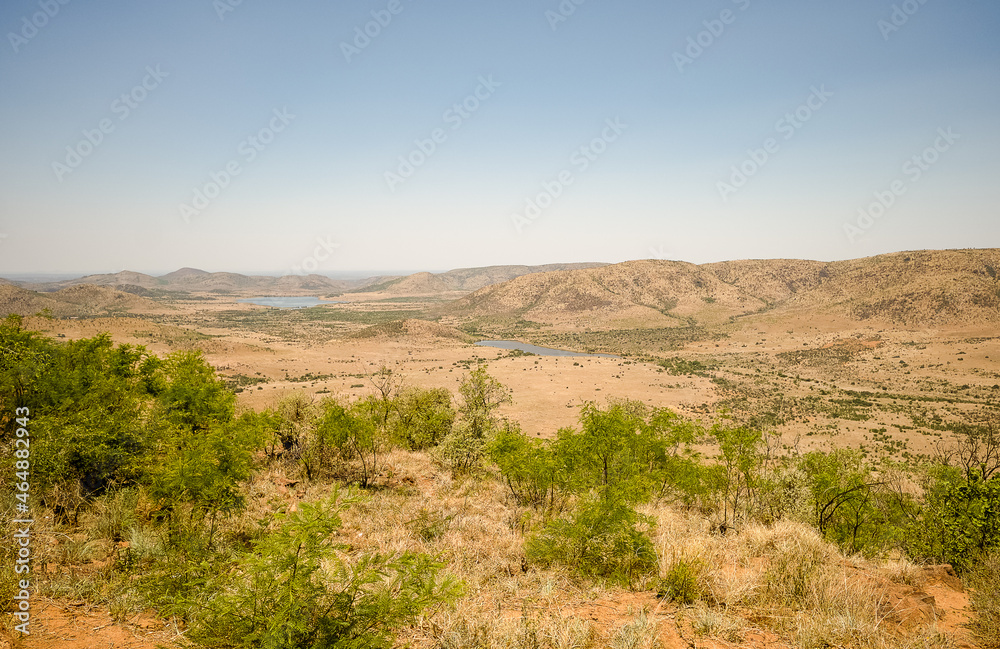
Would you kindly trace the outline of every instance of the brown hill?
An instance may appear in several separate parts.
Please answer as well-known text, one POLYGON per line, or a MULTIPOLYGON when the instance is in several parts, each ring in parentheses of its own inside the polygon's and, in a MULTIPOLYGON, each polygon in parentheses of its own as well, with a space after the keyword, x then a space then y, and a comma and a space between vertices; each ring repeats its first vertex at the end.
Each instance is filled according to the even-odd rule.
POLYGON ((285 293, 339 293, 362 285, 368 280, 335 280, 319 275, 291 275, 279 277, 267 276, 252 276, 226 272, 213 273, 191 268, 184 268, 159 277, 128 271, 111 274, 98 274, 65 281, 35 284, 19 283, 25 289, 50 292, 73 286, 86 285, 105 286, 136 294, 144 294, 133 287, 139 287, 148 291, 248 293, 276 292, 285 293))
POLYGON ((608 265, 603 263, 576 263, 574 264, 552 264, 536 266, 512 265, 457 269, 437 274, 425 272, 399 277, 383 277, 375 278, 365 286, 349 292, 380 294, 384 296, 434 296, 455 298, 464 293, 468 293, 490 285, 502 283, 525 275, 564 270, 595 268, 608 265))
POLYGON ((643 260, 633 261, 597 268, 543 273, 523 276, 502 284, 484 288, 450 306, 449 313, 473 316, 509 316, 535 321, 555 323, 576 323, 594 327, 647 326, 674 326, 692 323, 712 323, 722 321, 734 314, 752 313, 766 306, 764 301, 720 280, 716 275, 693 264, 674 261, 643 260))
POLYGON ((547 272, 596 268, 608 265, 604 263, 572 263, 568 264, 550 264, 533 266, 517 265, 509 265, 456 269, 437 275, 451 290, 468 291, 474 291, 489 285, 500 283, 525 275, 547 272))
POLYGON ((770 315, 830 314, 856 321, 872 321, 911 326, 961 325, 1000 322, 1000 250, 955 250, 894 253, 875 257, 829 263, 803 260, 744 260, 700 265, 670 261, 633 261, 600 268, 533 274, 482 289, 445 307, 443 313, 463 317, 506 317, 556 324, 574 324, 597 328, 631 326, 658 327, 682 324, 712 325, 730 318, 766 312, 770 315))
POLYGON ((1000 249, 902 252, 831 263, 825 269, 827 275, 811 290, 797 293, 789 298, 779 311, 808 311, 834 314, 858 321, 873 321, 909 326, 958 326, 974 324, 1000 323, 1000 249))
POLYGON ((12 314, 27 316, 36 314, 47 309, 51 315, 59 317, 162 313, 164 307, 147 298, 101 286, 89 285, 74 286, 52 293, 40 293, 9 285, 1 285, 0 290, 0 317, 12 314))
POLYGON ((457 329, 429 321, 414 319, 405 319, 386 323, 365 328, 351 335, 352 338, 404 338, 421 337, 451 339, 466 342, 472 342, 473 338, 457 329))

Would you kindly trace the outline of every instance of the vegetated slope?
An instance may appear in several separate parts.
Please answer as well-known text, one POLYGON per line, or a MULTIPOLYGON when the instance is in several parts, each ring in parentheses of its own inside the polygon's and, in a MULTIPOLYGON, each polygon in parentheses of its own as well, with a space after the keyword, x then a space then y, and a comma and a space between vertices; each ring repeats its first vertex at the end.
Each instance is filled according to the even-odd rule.
POLYGON ((775 315, 801 315, 808 312, 836 315, 855 321, 874 321, 902 325, 958 325, 1000 322, 1000 249, 902 252, 839 262, 823 262, 803 260, 747 260, 698 265, 672 261, 633 261, 600 268, 527 275, 501 284, 487 287, 446 306, 443 313, 465 317, 511 317, 554 324, 574 322, 592 327, 631 326, 711 325, 729 318, 770 311, 775 315))
POLYGON ((363 279, 339 280, 316 274, 304 275, 266 276, 246 275, 228 272, 210 272, 186 267, 158 277, 130 271, 123 271, 111 274, 96 274, 59 282, 39 283, 9 282, 30 290, 41 291, 55 291, 76 285, 94 285, 110 287, 136 294, 143 294, 134 287, 152 290, 183 292, 258 293, 314 293, 339 294, 345 292, 373 292, 384 293, 386 297, 405 296, 443 296, 452 297, 490 285, 532 273, 597 267, 607 265, 600 263, 574 263, 537 266, 498 266, 458 269, 436 274, 425 272, 404 276, 377 276, 363 279))
POLYGON ((456 269, 437 275, 451 290, 474 291, 489 285, 496 284, 530 274, 558 271, 597 268, 609 265, 604 263, 569 263, 565 264, 550 264, 534 266, 516 265, 506 265, 475 268, 456 269))
POLYGON ((422 272, 400 277, 381 277, 369 284, 349 292, 381 293, 388 297, 401 296, 426 296, 468 293, 490 285, 497 284, 526 275, 563 270, 583 269, 600 267, 609 265, 602 263, 575 263, 571 264, 552 264, 537 266, 511 265, 458 269, 437 273, 422 272))
POLYGON ((57 317, 160 313, 164 311, 163 306, 149 299, 129 293, 101 286, 85 285, 74 286, 52 293, 40 293, 9 285, 1 285, 0 290, 0 316, 15 314, 26 316, 36 314, 47 308, 52 315, 57 317))
POLYGON ((811 290, 797 293, 788 299, 782 310, 827 312, 843 316, 856 321, 873 321, 908 326, 955 326, 1000 323, 1000 249, 903 252, 832 263, 827 266, 828 277, 811 290))
POLYGON ((405 338, 409 340, 415 337, 450 339, 466 342, 473 342, 473 338, 467 334, 455 328, 428 321, 416 319, 404 319, 367 327, 351 335, 350 338, 405 338))
POLYGON ((41 291, 54 291, 73 286, 88 285, 106 286, 127 292, 140 293, 132 287, 140 287, 147 290, 186 292, 236 292, 245 293, 276 292, 284 293, 297 292, 312 292, 339 293, 376 280, 336 280, 320 275, 253 276, 227 272, 212 273, 192 268, 184 268, 158 277, 130 271, 123 271, 118 273, 90 275, 75 279, 56 282, 35 284, 19 283, 23 288, 41 291))
POLYGON ((166 283, 166 288, 179 291, 224 292, 301 291, 341 291, 357 285, 355 281, 335 280, 319 275, 288 275, 280 277, 264 276, 253 276, 227 272, 218 272, 210 273, 196 269, 184 268, 161 277, 166 283))
POLYGON ((671 326, 720 322, 733 315, 754 312, 766 306, 764 301, 724 282, 711 272, 687 262, 644 260, 626 262, 599 268, 552 272, 523 276, 502 284, 486 287, 450 305, 448 310, 451 314, 474 316, 515 316, 523 319, 544 322, 569 322, 580 319, 590 327, 619 326, 629 322, 644 326, 671 326))
POLYGON ((705 264, 700 267, 709 271, 723 281, 771 304, 779 303, 800 292, 808 291, 818 286, 829 277, 828 263, 820 261, 774 259, 770 260, 739 260, 705 264))

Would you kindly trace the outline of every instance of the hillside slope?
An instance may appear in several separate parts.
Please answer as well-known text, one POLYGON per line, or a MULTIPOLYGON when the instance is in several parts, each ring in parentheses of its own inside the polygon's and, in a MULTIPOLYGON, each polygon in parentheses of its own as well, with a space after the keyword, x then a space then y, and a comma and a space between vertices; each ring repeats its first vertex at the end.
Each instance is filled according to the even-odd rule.
POLYGON ((910 326, 928 326, 1000 323, 1000 250, 954 250, 894 253, 868 258, 836 262, 797 260, 745 260, 698 265, 672 261, 632 261, 599 268, 573 270, 529 275, 478 290, 444 308, 445 315, 473 318, 506 317, 552 324, 576 323, 590 327, 709 325, 752 314, 799 315, 810 313, 834 315, 854 321, 871 321, 910 326))

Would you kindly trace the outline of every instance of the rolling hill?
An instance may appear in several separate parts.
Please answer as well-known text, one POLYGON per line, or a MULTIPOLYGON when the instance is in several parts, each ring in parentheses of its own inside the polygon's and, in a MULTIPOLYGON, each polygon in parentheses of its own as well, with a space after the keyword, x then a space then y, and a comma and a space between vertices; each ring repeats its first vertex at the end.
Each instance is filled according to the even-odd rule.
POLYGON ((532 274, 483 288, 442 308, 442 314, 467 318, 500 317, 594 328, 651 327, 716 324, 735 318, 762 313, 787 316, 820 313, 860 322, 869 321, 908 326, 926 326, 1000 323, 1000 250, 950 250, 894 253, 868 258, 834 262, 799 260, 746 260, 697 265, 684 262, 651 260, 626 262, 603 267, 532 274))
POLYGON ((74 317, 163 313, 165 307, 145 297, 103 286, 89 285, 72 286, 52 293, 41 293, 10 285, 0 285, 0 315, 17 314, 23 316, 33 315, 45 311, 56 317, 74 317))

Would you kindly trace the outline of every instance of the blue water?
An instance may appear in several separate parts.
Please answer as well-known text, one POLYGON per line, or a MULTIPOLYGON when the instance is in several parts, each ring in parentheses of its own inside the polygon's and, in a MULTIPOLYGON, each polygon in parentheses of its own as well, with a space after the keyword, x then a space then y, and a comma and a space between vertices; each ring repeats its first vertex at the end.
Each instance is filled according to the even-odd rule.
POLYGON ((255 298, 240 299, 238 302, 270 307, 293 309, 305 308, 328 304, 337 304, 342 302, 323 301, 315 297, 259 297, 255 298))
POLYGON ((516 341, 507 341, 485 340, 474 343, 475 345, 492 347, 511 350, 515 349, 543 356, 603 357, 604 358, 621 358, 617 355, 596 353, 595 354, 571 351, 542 347, 516 341))

